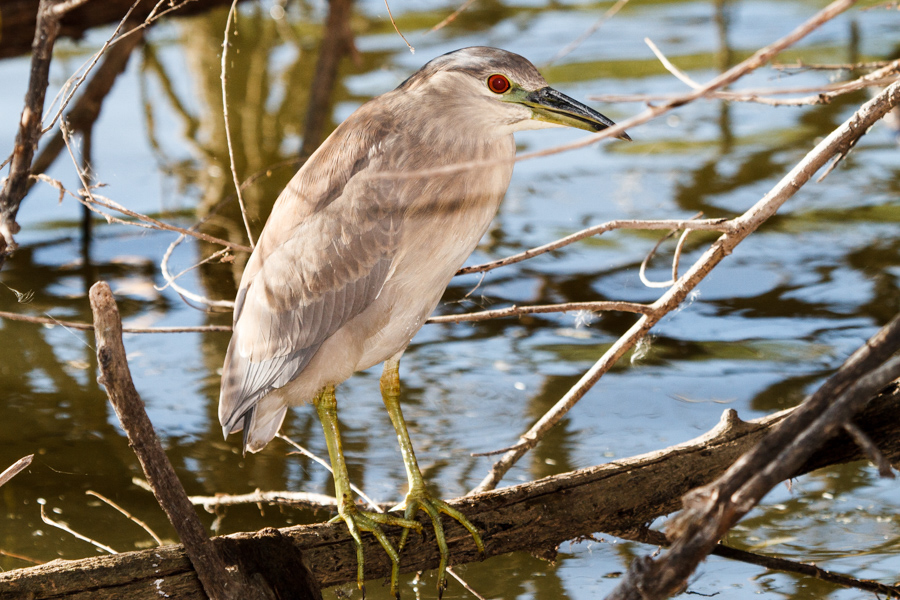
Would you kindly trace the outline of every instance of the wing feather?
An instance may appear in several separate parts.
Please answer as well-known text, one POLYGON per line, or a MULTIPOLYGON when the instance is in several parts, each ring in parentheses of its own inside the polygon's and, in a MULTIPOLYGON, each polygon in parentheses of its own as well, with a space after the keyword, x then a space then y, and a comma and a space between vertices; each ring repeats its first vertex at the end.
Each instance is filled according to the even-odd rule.
MULTIPOLYGON (((280 196, 244 272, 235 305, 234 332, 226 354, 218 414, 226 434, 241 430, 246 422, 253 428, 253 409, 266 394, 289 383, 301 373, 326 339, 375 300, 388 276, 397 241, 399 222, 385 183, 361 177, 371 166, 372 148, 389 133, 381 130, 364 137, 352 132, 354 123, 345 122, 292 180, 280 196), (341 172, 341 164, 352 164, 352 172, 341 172)), ((266 432, 278 431, 268 417, 264 421, 266 432)))

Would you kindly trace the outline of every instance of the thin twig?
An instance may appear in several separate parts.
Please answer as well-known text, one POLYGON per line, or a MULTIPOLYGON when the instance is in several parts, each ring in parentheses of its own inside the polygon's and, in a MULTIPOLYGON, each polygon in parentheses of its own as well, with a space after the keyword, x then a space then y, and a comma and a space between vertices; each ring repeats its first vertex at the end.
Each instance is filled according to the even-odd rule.
POLYGON ((110 499, 98 493, 91 490, 89 490, 84 493, 95 497, 113 508, 146 531, 160 547, 164 544, 163 540, 143 521, 139 519, 110 499))
POLYGON ((246 207, 242 195, 240 182, 237 174, 230 128, 228 113, 227 90, 227 59, 229 44, 229 37, 232 20, 236 21, 236 5, 239 0, 233 0, 227 16, 222 47, 221 70, 220 76, 222 93, 224 126, 232 176, 244 225, 246 230, 251 249, 255 247, 255 244, 249 222, 246 207))
MULTIPOLYGON (((888 63, 879 69, 849 82, 829 83, 814 87, 794 88, 764 88, 729 91, 716 91, 709 93, 708 97, 722 100, 744 102, 753 102, 773 106, 803 106, 829 103, 838 96, 871 87, 883 87, 895 81, 900 70, 900 59, 888 63), (765 96, 788 94, 813 94, 808 96, 783 100, 772 99, 765 96)), ((676 94, 644 94, 626 95, 607 94, 587 96, 589 100, 612 103, 621 102, 638 102, 671 101, 679 96, 676 94)), ((688 76, 666 61, 670 67, 670 71, 682 80, 692 81, 688 76)), ((660 60, 666 60, 660 53, 660 60)))
POLYGON ((689 230, 712 231, 724 233, 733 229, 734 223, 727 219, 707 219, 705 220, 616 220, 607 222, 584 229, 549 243, 500 259, 459 269, 456 274, 458 276, 472 273, 489 271, 510 264, 514 264, 563 247, 589 237, 620 229, 655 230, 689 230))
POLYGON ((37 565, 45 564, 45 561, 38 560, 30 557, 0 549, 0 555, 5 556, 37 565))
POLYGON ((429 34, 437 31, 443 28, 452 22, 463 12, 473 4, 476 0, 465 0, 465 2, 458 8, 444 19, 430 29, 426 34, 429 34))
POLYGON ((45 133, 53 128, 60 116, 94 67, 110 46, 113 39, 117 37, 122 28, 129 19, 131 15, 141 0, 136 0, 129 8, 112 33, 97 52, 69 78, 61 88, 54 102, 62 95, 64 98, 61 102, 58 109, 50 121, 43 129, 41 133, 45 133), (84 69, 80 77, 76 74, 84 69))
POLYGON ((72 530, 69 526, 62 522, 53 520, 45 514, 44 503, 40 502, 40 515, 43 522, 47 524, 67 532, 75 537, 107 552, 110 554, 118 554, 118 552, 108 546, 72 530))
POLYGON ((6 469, 0 474, 0 486, 2 486, 31 464, 34 456, 33 454, 24 457, 18 460, 6 469))
POLYGON ((649 314, 653 310, 651 306, 638 303, 615 301, 595 301, 593 302, 574 302, 559 304, 527 306, 515 306, 472 313, 432 316, 425 322, 429 324, 472 322, 511 316, 519 316, 523 315, 578 311, 613 311, 643 314, 649 314))
POLYGON ((646 267, 655 254, 659 247, 667 240, 674 236, 677 231, 671 231, 658 240, 657 242, 641 263, 639 270, 639 277, 641 281, 646 287, 653 288, 666 288, 674 285, 676 279, 674 277, 670 280, 661 282, 654 282, 649 280, 646 276, 646 267))
MULTIPOLYGON (((898 597, 898 587, 883 584, 877 581, 861 579, 823 569, 815 565, 782 558, 769 556, 732 547, 719 542, 710 553, 717 556, 763 567, 767 569, 788 573, 795 573, 836 584, 847 588, 864 590, 884 594, 890 597, 898 597)), ((616 532, 617 537, 638 542, 664 547, 671 546, 664 533, 652 529, 640 528, 622 532, 616 532)))
POLYGON ((67 193, 96 213, 104 217, 107 221, 165 231, 171 231, 193 237, 214 244, 221 245, 236 251, 251 252, 252 248, 192 230, 168 224, 124 207, 92 192, 81 168, 77 166, 77 162, 69 141, 71 133, 62 121, 59 126, 65 131, 63 136, 71 158, 75 162, 78 173, 85 188, 82 190, 88 198, 82 198, 63 188, 61 183, 43 174, 35 175, 38 179, 51 185, 67 193), (141 223, 125 221, 112 216, 99 210, 94 205, 116 211, 141 221, 141 223))
POLYGON ((214 300, 189 291, 175 283, 175 278, 168 272, 168 261, 175 248, 184 238, 183 234, 169 245, 161 261, 160 266, 161 272, 167 283, 162 289, 166 287, 170 287, 182 297, 210 306, 224 308, 234 308, 234 302, 227 300, 214 300))
POLYGON ((475 169, 511 164, 558 154, 594 145, 602 140, 620 136, 628 129, 649 121, 700 98, 709 97, 711 93, 730 84, 770 61, 775 56, 854 4, 857 0, 835 0, 788 34, 775 42, 759 50, 749 57, 716 77, 697 90, 677 97, 657 106, 651 106, 641 113, 596 133, 588 135, 576 141, 541 150, 519 154, 513 159, 475 160, 410 171, 397 171, 366 174, 366 177, 374 179, 393 179, 397 180, 445 175, 475 169))
POLYGON ((892 61, 879 61, 856 63, 822 64, 808 64, 798 60, 798 62, 792 64, 780 63, 773 63, 770 67, 776 70, 860 70, 884 67, 892 61))
POLYGON ((662 64, 665 68, 677 78, 689 87, 693 89, 698 89, 702 86, 690 78, 673 64, 667 58, 652 41, 649 37, 645 37, 644 41, 662 64))
MULTIPOLYGON (((87 323, 62 320, 52 317, 41 317, 25 315, 4 311, 0 311, 0 318, 17 321, 54 326, 59 326, 82 331, 93 331, 94 325, 87 323)), ((217 332, 228 332, 232 330, 232 326, 207 325, 205 326, 163 327, 122 327, 123 333, 194 333, 217 332)))
POLYGON ((337 501, 334 497, 316 493, 276 491, 266 492, 257 490, 247 494, 217 494, 213 496, 188 496, 191 503, 202 507, 209 512, 214 512, 216 507, 249 504, 270 504, 308 507, 313 509, 322 508, 331 510, 337 505, 337 501))
POLYGON ((388 1, 389 0, 384 0, 384 3, 389 16, 390 21, 395 31, 401 38, 407 46, 411 53, 411 54, 415 54, 415 49, 407 40, 403 34, 402 34, 397 25, 392 14, 388 1))
POLYGON ((596 22, 577 38, 560 50, 557 54, 544 64, 544 66, 549 66, 572 52, 599 29, 604 23, 620 11, 630 0, 619 0, 608 9, 596 22))
MULTIPOLYGON (((302 446, 281 433, 277 433, 276 437, 284 441, 297 450, 298 453, 310 459, 326 468, 329 473, 333 475, 332 467, 329 463, 308 450, 302 446)), ((380 505, 367 495, 359 488, 351 482, 350 487, 377 512, 384 512, 384 510, 380 505)))

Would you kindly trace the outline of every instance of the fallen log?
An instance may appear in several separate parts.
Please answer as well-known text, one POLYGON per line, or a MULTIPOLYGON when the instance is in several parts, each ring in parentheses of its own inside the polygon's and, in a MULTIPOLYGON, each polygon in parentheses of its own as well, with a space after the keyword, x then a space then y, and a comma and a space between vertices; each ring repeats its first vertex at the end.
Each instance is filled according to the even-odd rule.
MULTIPOLYGON (((725 412, 719 424, 708 433, 689 442, 644 455, 455 500, 451 504, 466 514, 482 533, 488 557, 523 549, 551 557, 561 542, 598 532, 614 534, 640 529, 655 518, 680 510, 683 493, 713 480, 790 413, 793 408, 755 421, 742 422, 732 409, 725 412)), ((162 596, 203 599, 201 587, 180 544, 153 549, 79 560, 58 560, 43 565, 0 573, 0 599, 127 600, 162 596)), ((290 569, 293 550, 300 550, 323 588, 356 580, 356 552, 344 524, 322 524, 235 534, 214 539, 229 561, 258 572, 290 569)), ((855 422, 892 463, 900 461, 900 384, 895 382, 873 399, 855 422)), ((810 458, 795 476, 823 467, 863 459, 864 454, 848 435, 841 434, 810 458)), ((436 568, 439 556, 431 533, 423 537, 412 536, 402 555, 402 571, 409 572, 436 568)), ((479 558, 470 536, 456 523, 447 519, 445 526, 453 564, 472 562, 479 558)), ((390 564, 373 537, 365 535, 367 579, 388 576, 390 564)))

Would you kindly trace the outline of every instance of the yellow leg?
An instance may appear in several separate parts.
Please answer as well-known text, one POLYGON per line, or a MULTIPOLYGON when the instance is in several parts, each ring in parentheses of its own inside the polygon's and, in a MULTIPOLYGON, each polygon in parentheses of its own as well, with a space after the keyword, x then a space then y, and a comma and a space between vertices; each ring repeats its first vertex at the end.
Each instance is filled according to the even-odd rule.
MULTIPOLYGON (((382 397, 396 432, 408 479, 409 489, 404 501, 393 509, 405 509, 404 517, 411 520, 419 509, 425 511, 432 522, 441 557, 438 572, 438 593, 440 598, 446 586, 446 568, 450 557, 439 513, 444 513, 456 520, 470 532, 480 552, 484 556, 484 547, 478 531, 464 515, 441 500, 433 498, 426 489, 412 446, 399 402, 400 387, 399 378, 399 360, 390 360, 385 362, 381 383, 382 397)), ((409 529, 403 529, 399 548, 401 552, 408 536, 409 529)))
POLYGON ((337 418, 337 405, 333 386, 326 386, 314 401, 324 431, 332 468, 339 515, 333 520, 344 520, 356 544, 358 565, 357 580, 358 586, 365 599, 363 546, 360 532, 367 531, 374 535, 390 558, 392 563, 391 582, 391 593, 399 599, 398 577, 399 573, 399 554, 382 530, 381 525, 394 525, 404 528, 404 539, 410 528, 421 532, 423 527, 417 522, 380 513, 361 511, 354 502, 350 484, 350 480, 343 453, 337 418))

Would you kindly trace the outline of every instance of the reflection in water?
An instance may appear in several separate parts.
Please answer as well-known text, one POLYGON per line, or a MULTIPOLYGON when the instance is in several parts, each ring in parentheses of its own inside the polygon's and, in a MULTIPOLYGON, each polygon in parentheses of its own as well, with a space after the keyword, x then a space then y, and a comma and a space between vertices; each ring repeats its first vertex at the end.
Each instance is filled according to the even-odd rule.
MULTIPOLYGON (((877 126, 822 184, 810 185, 715 271, 689 306, 660 325, 646 358, 611 372, 505 481, 512 483, 660 448, 690 438, 714 425, 726 402, 746 419, 795 404, 869 334, 900 309, 899 171, 893 135, 877 126)), ((503 256, 612 218, 718 216, 737 214, 755 201, 814 144, 867 97, 859 91, 818 107, 776 108, 745 104, 698 104, 632 132, 637 141, 625 148, 608 145, 518 165, 503 210, 472 261, 503 256)), ((174 536, 151 495, 130 482, 141 473, 98 385, 92 335, 4 320, 0 322, 0 467, 34 451, 34 465, 1 489, 0 549, 43 560, 92 556, 94 548, 40 522, 36 499, 77 530, 123 551, 148 545, 147 535, 97 503, 83 492, 92 488, 126 507, 169 540, 174 536)), ((404 360, 404 407, 425 474, 442 497, 460 496, 480 480, 492 460, 468 455, 507 446, 565 392, 605 348, 634 322, 632 315, 608 314, 579 326, 574 315, 547 315, 423 328, 404 360)), ((245 236, 233 194, 221 113, 220 52, 224 10, 152 30, 105 105, 88 145, 96 180, 111 183, 103 195, 183 227, 205 218, 203 232, 244 244, 245 236)), ((227 324, 230 314, 195 312, 168 290, 160 292, 158 261, 175 236, 95 223, 92 237, 81 236, 81 209, 37 185, 20 213, 28 240, 0 274, 2 284, 35 296, 28 305, 0 286, 0 309, 89 322, 86 289, 99 278, 111 282, 126 324, 227 324)), ((223 441, 214 414, 227 333, 126 337, 133 375, 189 494, 286 489, 331 492, 330 476, 277 441, 262 454, 242 457, 236 440, 223 441)), ((325 19, 322 5, 291 3, 284 21, 271 18, 268 5, 246 4, 229 52, 229 114, 240 179, 262 173, 243 193, 257 235, 276 196, 298 167, 325 19)), ((683 88, 652 57, 640 40, 647 35, 695 79, 703 82, 810 14, 809 3, 781 3, 787 17, 773 19, 765 2, 632 3, 571 55, 545 72, 552 84, 569 93, 662 93, 683 88)), ((355 5, 352 25, 357 53, 340 60, 323 135, 360 103, 395 86, 429 57, 464 45, 487 44, 507 47, 540 63, 553 55, 609 6, 477 3, 439 33, 423 35, 455 5, 392 6, 399 25, 419 51, 411 57, 374 1, 355 5)), ((778 540, 766 551, 888 581, 897 570, 897 497, 865 464, 822 470, 778 490, 731 535, 730 542, 746 548, 778 540)), ((654 298, 636 279, 637 268, 656 236, 620 231, 510 268, 453 281, 440 310, 446 313, 514 304, 654 298)), ((526 555, 502 557, 463 569, 467 581, 489 598, 594 598, 608 591, 633 557, 648 551, 638 544, 586 542, 562 547, 557 567, 526 555)), ((377 374, 363 374, 348 381, 346 395, 360 398, 360 413, 343 416, 351 478, 379 500, 398 499, 406 485, 378 394, 377 374)), ((882 59, 896 54, 896 14, 866 10, 834 23, 782 60, 813 62, 882 59)), ((824 583, 714 559, 696 579, 701 592, 727 591, 729 597, 855 598, 824 583)), ((328 515, 288 509, 242 507, 202 518, 227 532, 324 520, 328 515)), ((246 256, 237 253, 233 262, 207 264, 187 274, 181 283, 210 297, 231 299, 246 256)), ((290 414, 283 431, 322 456, 326 452, 313 411, 300 409, 290 414)), ((175 252, 173 271, 185 268, 218 248, 188 241, 175 252)), ((519 137, 523 150, 571 139, 565 132, 543 132, 550 138, 519 137)), ((828 76, 810 71, 792 76, 789 85, 817 85, 828 76)), ((772 70, 756 74, 746 87, 776 86, 772 70)), ((600 107, 615 120, 634 112, 631 105, 600 107)), ((711 237, 697 234, 687 242, 694 256, 711 237)), ((3 569, 24 566, 19 559, 0 557, 3 569)), ((8 67, 24 82, 27 61, 8 67)), ((373 598, 387 597, 387 590, 369 589, 373 598)), ((61 162, 49 174, 66 177, 61 162)), ((4 124, 0 139, 13 139, 4 124)))

